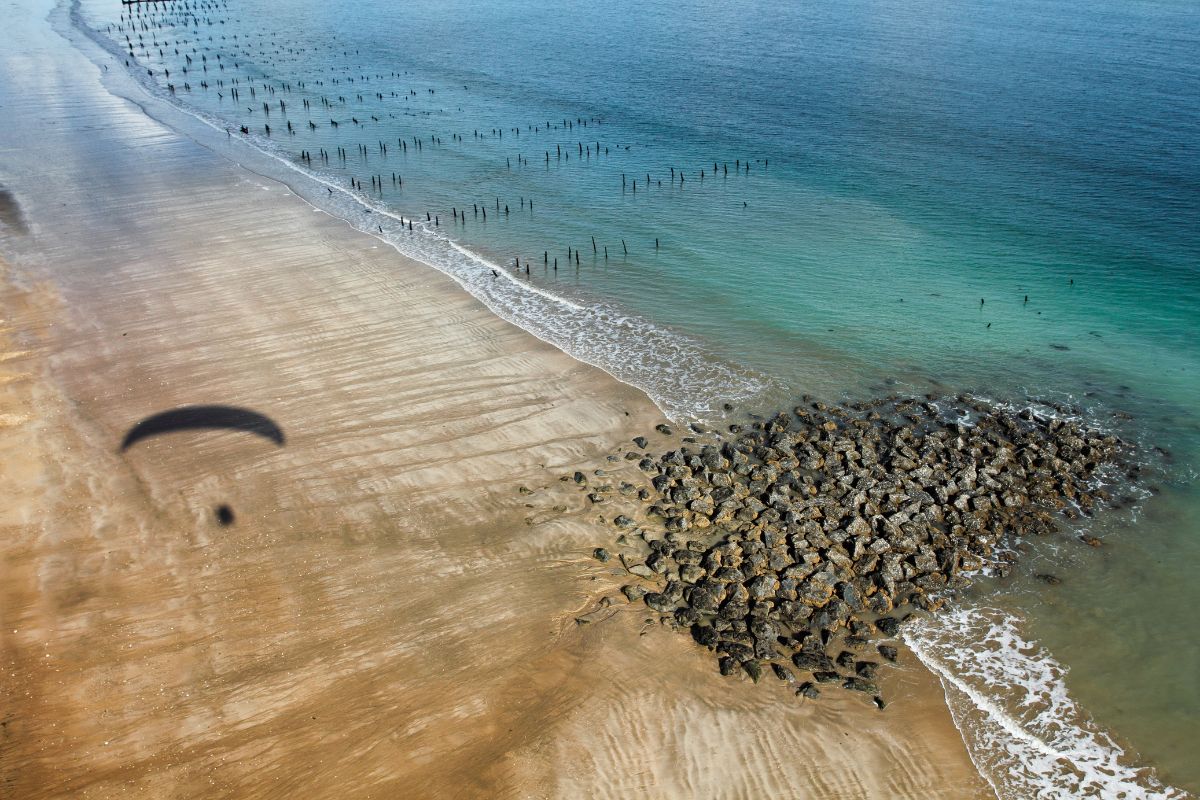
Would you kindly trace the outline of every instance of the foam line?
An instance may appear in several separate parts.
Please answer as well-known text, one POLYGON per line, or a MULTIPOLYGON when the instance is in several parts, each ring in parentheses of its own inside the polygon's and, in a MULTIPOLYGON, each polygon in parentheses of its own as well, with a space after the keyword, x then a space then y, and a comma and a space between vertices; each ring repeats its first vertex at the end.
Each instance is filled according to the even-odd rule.
POLYGON ((1190 797, 1185 791, 1162 784, 1152 770, 1136 766, 1104 730, 1100 729, 1069 695, 1065 682, 1066 670, 1043 649, 1020 634, 1020 619, 997 608, 956 608, 939 617, 920 618, 905 626, 901 637, 923 663, 941 679, 948 702, 973 762, 1001 800, 1032 797, 1047 798, 1093 797, 1138 800, 1190 797))

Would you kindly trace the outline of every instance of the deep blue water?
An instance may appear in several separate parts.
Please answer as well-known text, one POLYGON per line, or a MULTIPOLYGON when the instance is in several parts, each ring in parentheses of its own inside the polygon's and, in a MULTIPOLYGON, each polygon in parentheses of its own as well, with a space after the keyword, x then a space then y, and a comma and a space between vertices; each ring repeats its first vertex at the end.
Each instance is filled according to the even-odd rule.
MULTIPOLYGON (((1169 783, 1200 791, 1200 769, 1188 744, 1200 736, 1200 648, 1194 616, 1200 593, 1192 572, 1200 559, 1200 336, 1200 6, 1166 0, 783 3, 537 2, 394 4, 376 0, 154 4, 126 11, 114 0, 84 0, 85 18, 120 48, 132 41, 136 71, 154 70, 154 85, 233 135, 245 124, 257 145, 318 178, 297 190, 454 276, 499 314, 647 391, 672 416, 714 418, 725 399, 756 409, 790 405, 804 391, 833 399, 887 391, 974 391, 1000 400, 1051 399, 1077 404, 1087 417, 1141 444, 1153 485, 1115 487, 1148 500, 1090 523, 1107 548, 1083 553, 1070 538, 1032 545, 1029 562, 1078 575, 1050 592, 1023 572, 970 598, 1011 614, 1003 626, 925 632, 927 636, 1002 636, 1012 618, 1049 659, 1069 667, 1070 724, 1112 733, 1095 748, 1123 746, 1169 783), (1135 659, 1136 679, 1112 670, 1135 659)), ((1022 797, 1025 778, 986 764, 1022 797)), ((967 739, 974 748, 1003 747, 993 738, 967 739)))

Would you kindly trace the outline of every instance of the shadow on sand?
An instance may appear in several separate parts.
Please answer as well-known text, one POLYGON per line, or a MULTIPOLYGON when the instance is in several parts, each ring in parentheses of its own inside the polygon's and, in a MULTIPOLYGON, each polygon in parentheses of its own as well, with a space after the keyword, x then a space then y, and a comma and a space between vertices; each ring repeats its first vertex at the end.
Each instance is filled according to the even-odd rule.
POLYGON ((282 447, 285 443, 285 436, 281 428, 271 419, 255 411, 236 407, 219 405, 196 405, 178 408, 152 415, 141 420, 129 429, 121 444, 120 451, 124 451, 139 441, 161 434, 185 430, 224 429, 242 431, 262 436, 282 447))

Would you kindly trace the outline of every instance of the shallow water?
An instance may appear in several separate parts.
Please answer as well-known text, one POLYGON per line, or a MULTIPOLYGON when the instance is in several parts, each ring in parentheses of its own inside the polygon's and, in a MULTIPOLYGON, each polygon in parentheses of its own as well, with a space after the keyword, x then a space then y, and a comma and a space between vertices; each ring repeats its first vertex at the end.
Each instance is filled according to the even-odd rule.
MULTIPOLYGON (((211 123, 195 130, 218 148, 243 125, 298 192, 444 270, 504 317, 646 391, 675 418, 718 418, 723 400, 758 409, 790 405, 803 392, 829 398, 892 391, 972 391, 1001 400, 1056 399, 1141 445, 1147 477, 1115 480, 1113 493, 1138 502, 1085 525, 1106 544, 1090 550, 1068 536, 1033 543, 1021 573, 983 587, 963 602, 1012 612, 999 626, 1035 642, 1057 665, 1080 729, 1095 724, 1130 763, 1152 765, 1166 783, 1200 791, 1200 770, 1188 746, 1200 732, 1200 648, 1192 642, 1200 588, 1190 576, 1200 554, 1196 476, 1200 463, 1200 344, 1195 332, 1200 290, 1200 12, 1187 2, 835 4, 777 9, 650 4, 446 3, 422 7, 356 0, 322 4, 156 4, 128 10, 113 0, 84 0, 82 15, 118 51, 131 41, 136 74, 211 123), (1047 588, 1031 575, 1060 572, 1063 584, 1047 588)), ((927 652, 971 629, 947 623, 922 627, 927 652)), ((1021 688, 992 680, 989 707, 1020 704, 1021 688)), ((1032 776, 1054 792, 1061 775, 1032 776)), ((967 734, 973 748, 1000 746, 967 734)))

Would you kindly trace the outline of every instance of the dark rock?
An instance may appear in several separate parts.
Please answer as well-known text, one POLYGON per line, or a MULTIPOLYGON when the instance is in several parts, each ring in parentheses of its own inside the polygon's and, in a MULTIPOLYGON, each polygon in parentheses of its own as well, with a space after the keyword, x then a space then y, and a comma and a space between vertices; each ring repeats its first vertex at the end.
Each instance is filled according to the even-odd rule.
POLYGON ((742 583, 746 577, 742 571, 733 567, 723 567, 714 572, 714 580, 724 583, 742 583))
POLYGON ((627 568, 629 573, 641 577, 648 579, 653 579, 657 574, 645 564, 634 564, 627 568))
POLYGON ((813 673, 813 678, 819 683, 831 683, 841 680, 841 676, 836 671, 818 671, 813 673))
POLYGON ((798 589, 798 599, 804 604, 816 607, 823 606, 833 595, 834 587, 824 576, 814 575, 807 579, 798 589))
POLYGON ((1046 573, 1038 574, 1035 577, 1049 585, 1058 585, 1062 583, 1061 579, 1054 575, 1046 573))
POLYGON ((750 611, 749 606, 735 600, 727 600, 721 607, 718 612, 719 617, 729 620, 739 620, 747 616, 750 611))
POLYGON ((717 611, 721 600, 721 593, 713 587, 709 586, 697 586, 691 593, 689 600, 689 604, 698 611, 706 613, 713 613, 717 611))
POLYGON ((779 631, 773 623, 767 620, 761 619, 756 619, 749 624, 750 633, 757 638, 767 640, 776 640, 779 636, 779 631))
POLYGON ((700 618, 700 614, 693 609, 685 607, 675 609, 674 616, 676 623, 682 627, 688 627, 698 622, 700 618))
POLYGON ((881 617, 875 621, 876 627, 886 636, 890 638, 894 638, 898 635, 900 627, 900 622, 892 617, 881 617))
POLYGON ((746 587, 751 597, 757 599, 761 599, 773 596, 779 583, 773 576, 767 575, 760 575, 748 583, 746 587))
POLYGON ((647 590, 640 586, 632 585, 626 585, 621 587, 621 591, 630 602, 633 602, 642 598, 647 594, 647 590))
POLYGON ((669 556, 664 555, 663 552, 656 550, 646 559, 646 566, 655 573, 659 574, 663 574, 670 568, 670 560, 669 556))
POLYGON ((792 660, 796 667, 800 669, 812 672, 819 671, 831 671, 834 667, 833 661, 825 654, 805 651, 800 651, 793 655, 792 660))
POLYGON ((773 659, 779 654, 774 639, 755 638, 754 643, 754 652, 756 657, 763 660, 769 660, 773 659))
POLYGON ((643 598, 644 602, 651 608, 662 613, 671 613, 674 609, 675 605, 666 595, 659 593, 648 593, 643 598))
POLYGON ((611 557, 610 553, 605 548, 596 548, 593 552, 593 558, 603 563, 609 561, 611 557))
POLYGON ((842 687, 854 691, 858 691, 870 694, 878 694, 878 689, 875 684, 857 677, 846 678, 842 687))
POLYGON ((814 699, 820 696, 820 690, 811 682, 804 682, 797 688, 797 694, 810 699, 814 699))
POLYGON ((717 652, 726 654, 740 661, 747 661, 754 658, 754 652, 752 648, 742 643, 725 639, 722 639, 717 642, 716 648, 717 652))
POLYGON ((854 665, 855 671, 858 676, 867 680, 875 680, 878 665, 876 662, 866 661, 857 661, 854 665))
POLYGON ((696 624, 692 626, 691 631, 694 640, 703 646, 711 648, 715 648, 718 641, 718 636, 716 630, 709 626, 696 624))

